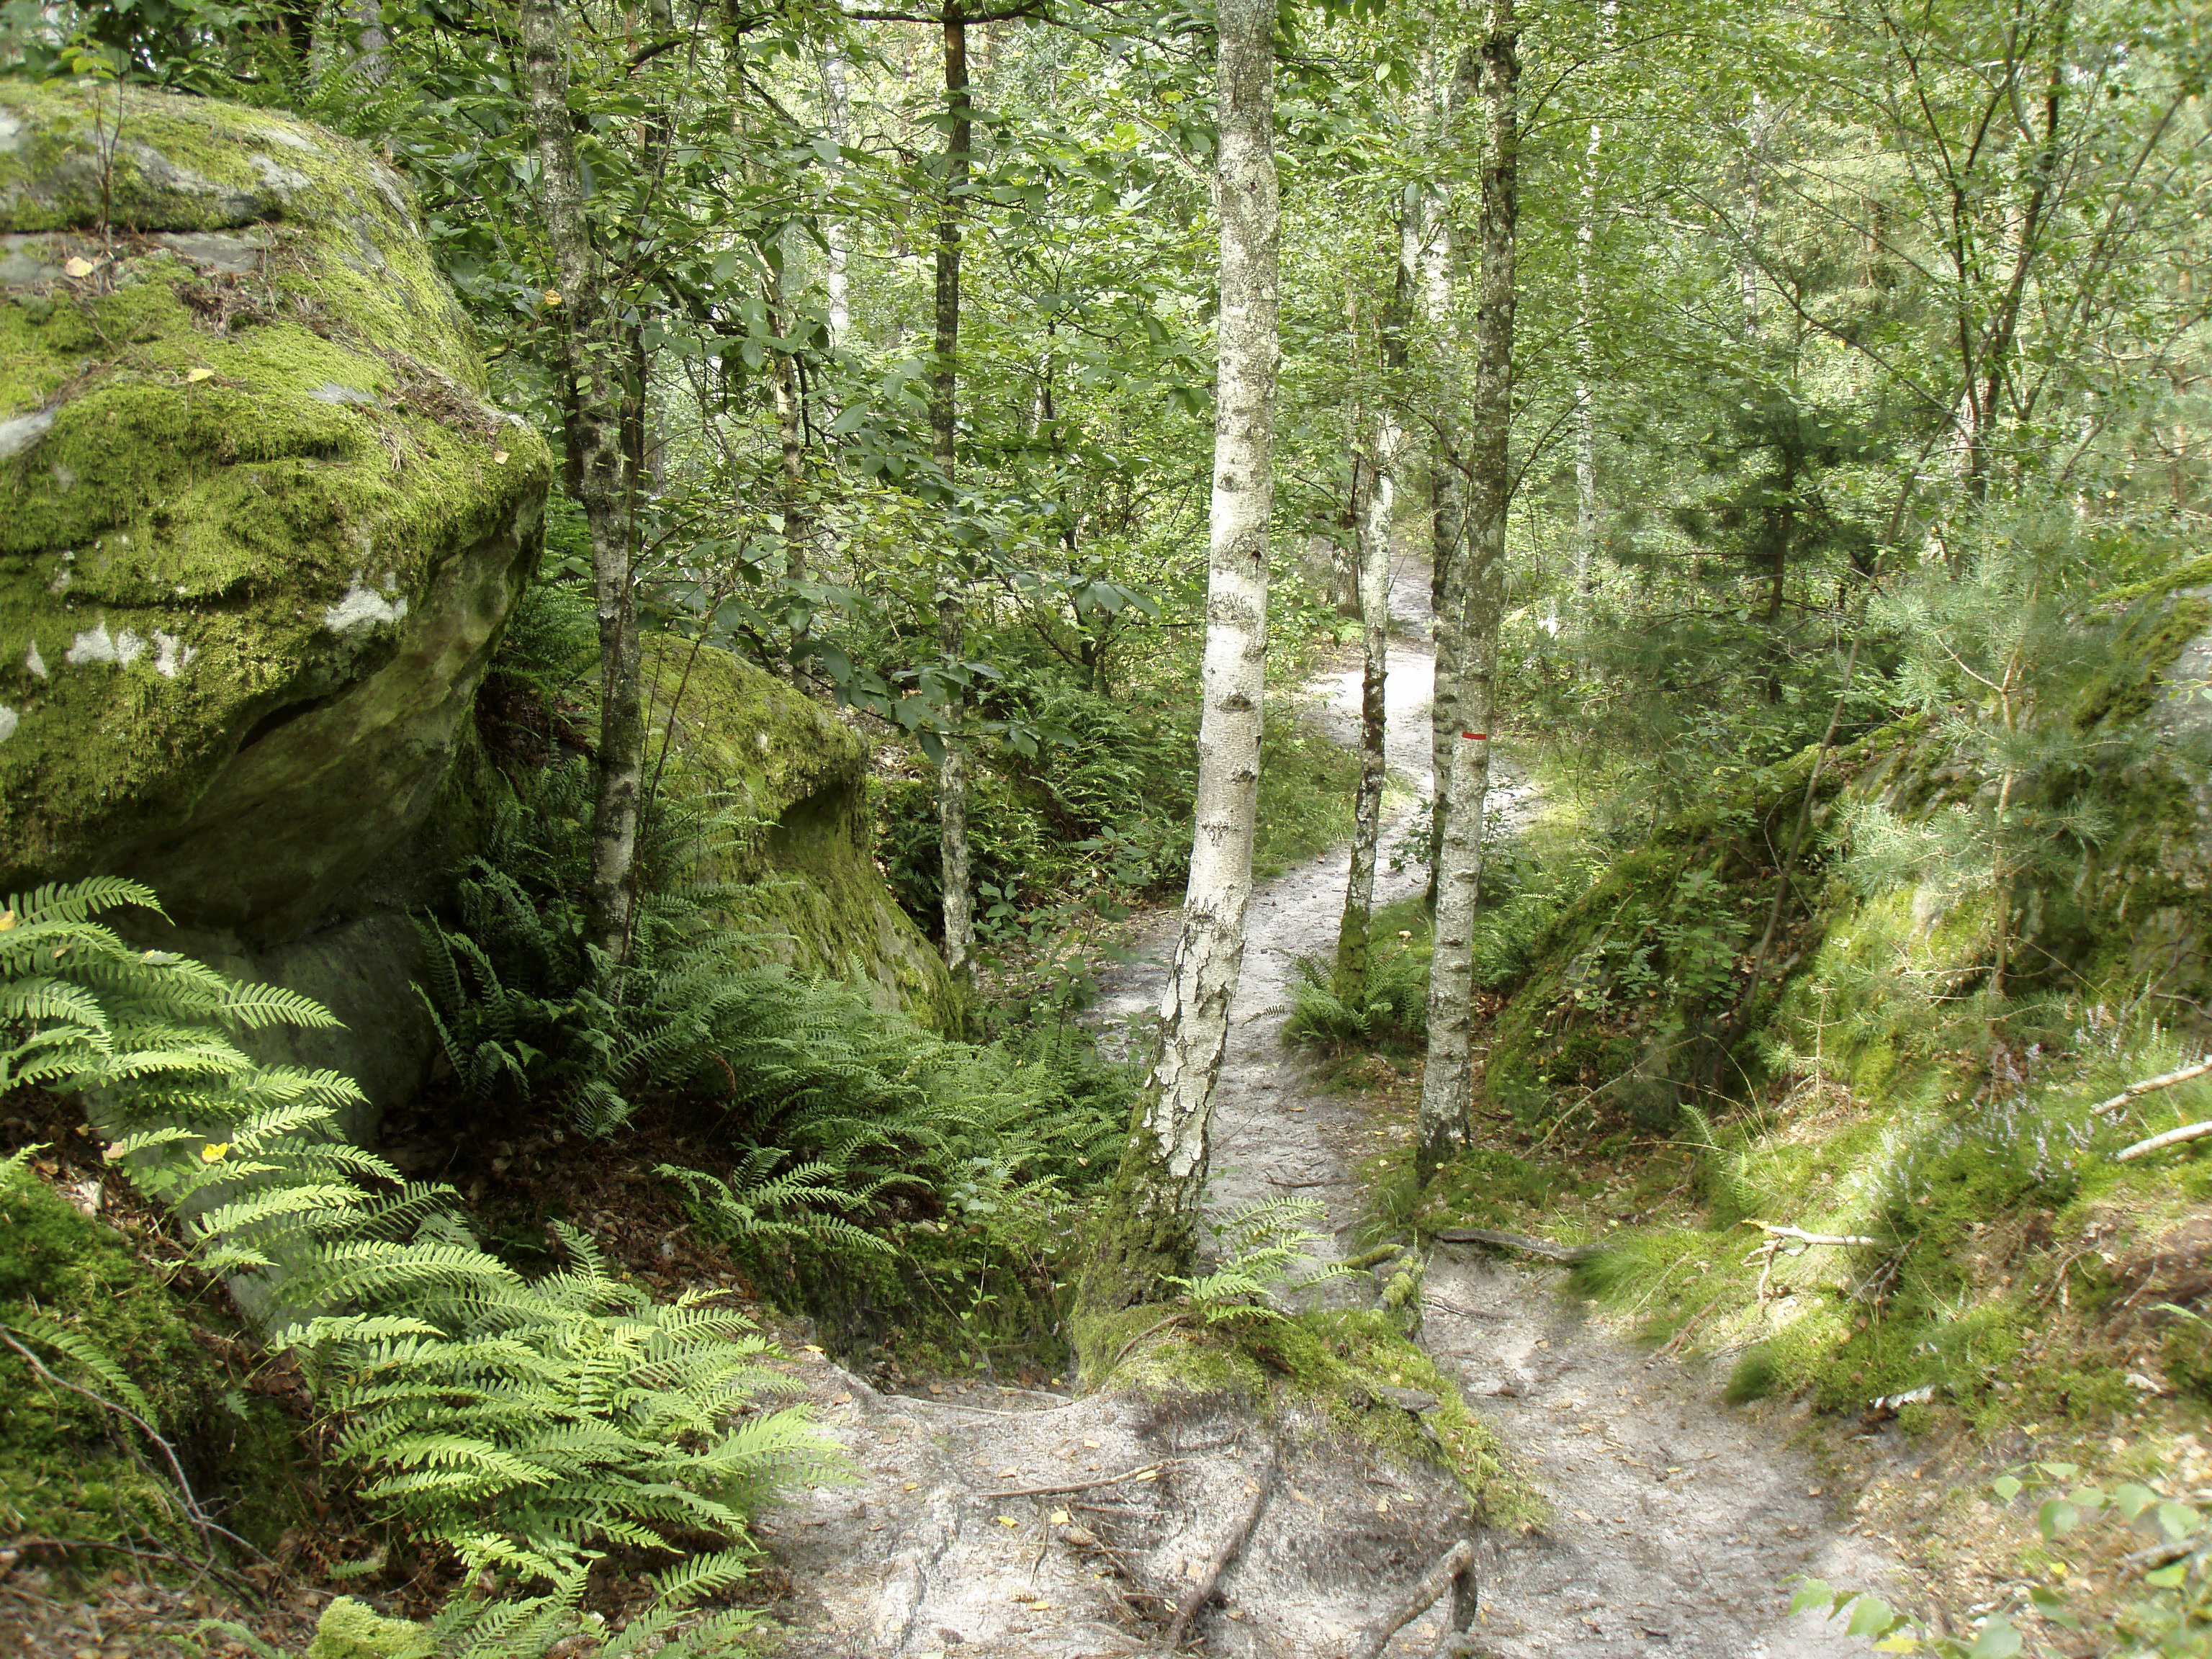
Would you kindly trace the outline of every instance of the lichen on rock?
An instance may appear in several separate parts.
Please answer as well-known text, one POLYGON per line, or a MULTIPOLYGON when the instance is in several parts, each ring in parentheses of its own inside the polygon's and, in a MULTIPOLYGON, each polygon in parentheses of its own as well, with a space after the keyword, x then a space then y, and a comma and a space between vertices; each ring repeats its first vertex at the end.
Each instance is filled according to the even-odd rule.
POLYGON ((433 266, 399 177, 362 147, 305 123, 199 99, 0 84, 0 889, 107 869, 147 879, 180 922, 264 946, 289 941, 326 917, 347 888, 419 826, 438 797, 499 629, 531 565, 550 465, 543 441, 489 403, 463 314, 433 266))

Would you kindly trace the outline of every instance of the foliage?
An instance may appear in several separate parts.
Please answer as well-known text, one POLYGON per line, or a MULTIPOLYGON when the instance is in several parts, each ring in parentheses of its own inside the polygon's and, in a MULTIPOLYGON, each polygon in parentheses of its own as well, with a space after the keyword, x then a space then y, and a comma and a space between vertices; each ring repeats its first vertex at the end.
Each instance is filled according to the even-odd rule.
MULTIPOLYGON (((2024 1494, 2042 1497, 2036 1510, 2036 1528, 2049 1546, 2101 1521, 2108 1531, 2116 1522, 2149 1543, 2125 1557, 2135 1575, 2122 1593, 2130 1598, 2100 1629, 2092 1630, 2062 1584, 2069 1575, 2062 1560, 2026 1588, 2025 1607, 2073 1632, 2087 1635, 2117 1659, 2195 1659, 2212 1648, 2212 1521, 2193 1505, 2131 1480, 2106 1491, 2070 1462, 2047 1461, 2032 1463, 1991 1483, 1995 1498, 2008 1504, 2024 1494)), ((1831 1620, 1849 1610, 1848 1634, 1874 1638, 1877 1650, 1895 1653, 1930 1652, 1943 1659, 2010 1659, 2022 1650, 2022 1638, 2004 1612, 1992 1613, 1971 1642, 1929 1627, 1892 1609, 1881 1597, 1807 1579, 1793 1597, 1792 1613, 1827 1603, 1831 1620)))
MULTIPOLYGON (((741 1569, 744 1513, 786 1480, 821 1474, 830 1456, 798 1411, 730 1419, 774 1380, 758 1363, 771 1352, 741 1318, 690 1298, 660 1307, 611 1278, 581 1235, 562 1231, 566 1269, 529 1282, 477 1246, 445 1189, 403 1181, 387 1164, 335 1137, 333 1109, 359 1097, 346 1079, 252 1062, 222 1029, 325 1014, 290 994, 231 985, 200 965, 166 953, 131 951, 93 916, 103 908, 153 901, 129 884, 94 882, 16 896, 0 943, 15 1076, 35 1071, 49 1089, 95 1089, 115 1127, 108 1156, 176 1210, 204 1268, 225 1275, 274 1328, 270 1343, 311 1357, 324 1398, 342 1425, 332 1455, 360 1474, 369 1501, 410 1533, 512 1584, 549 1583, 571 1604, 592 1565, 612 1546, 667 1549, 696 1534, 729 1540, 731 1549, 693 1562, 662 1586, 672 1606, 721 1586, 741 1569)), ((469 1615, 514 1622, 514 1607, 469 1615)))
POLYGON ((1234 1211, 1214 1225, 1214 1246, 1218 1258, 1211 1271, 1195 1277, 1168 1276, 1166 1282, 1178 1286, 1194 1310, 1202 1314, 1206 1323, 1285 1318, 1286 1314, 1276 1303, 1352 1270, 1340 1261, 1324 1262, 1292 1279, 1291 1269, 1310 1259, 1310 1248, 1326 1237, 1319 1227, 1326 1223, 1326 1206, 1314 1200, 1286 1197, 1254 1201, 1234 1211))

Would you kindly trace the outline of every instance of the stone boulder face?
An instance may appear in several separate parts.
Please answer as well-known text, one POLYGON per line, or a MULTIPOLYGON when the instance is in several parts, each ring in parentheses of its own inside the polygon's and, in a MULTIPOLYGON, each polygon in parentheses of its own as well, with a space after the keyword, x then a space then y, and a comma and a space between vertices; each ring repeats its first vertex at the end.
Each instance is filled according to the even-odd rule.
POLYGON ((646 641, 645 667, 656 757, 664 734, 670 741, 661 787, 729 816, 732 833, 702 850, 701 878, 743 887, 727 907, 732 924, 759 935, 762 953, 803 973, 860 980, 879 1007, 902 1010, 927 1025, 950 1030, 960 1022, 960 1000, 941 957, 893 898, 872 854, 873 833, 867 799, 868 748, 864 739, 808 697, 726 652, 661 635, 646 641))
POLYGON ((541 440, 489 404, 464 316, 432 264, 401 179, 363 148, 301 121, 195 99, 111 89, 94 94, 0 82, 0 891, 101 870, 143 879, 200 948, 265 968, 309 937, 357 919, 359 884, 424 825, 469 735, 471 704, 503 621, 535 558, 550 459, 541 440))
POLYGON ((350 1030, 266 1036, 267 1058, 338 1068, 360 1078, 374 1104, 350 1130, 373 1133, 375 1111, 418 1086, 433 1037, 410 982, 416 957, 406 906, 422 901, 490 798, 469 713, 502 623, 536 560, 551 461, 544 441, 490 404, 464 316, 433 265, 402 179, 363 148, 306 123, 205 100, 109 88, 95 95, 0 82, 0 893, 100 872, 131 875, 155 890, 176 927, 147 935, 239 974, 289 985, 327 1003, 350 1030))

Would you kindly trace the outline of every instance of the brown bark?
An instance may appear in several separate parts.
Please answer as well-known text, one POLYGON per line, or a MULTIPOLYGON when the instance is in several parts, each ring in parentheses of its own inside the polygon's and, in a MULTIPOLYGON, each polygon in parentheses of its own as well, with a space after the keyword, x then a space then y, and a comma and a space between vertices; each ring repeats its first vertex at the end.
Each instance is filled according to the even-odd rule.
POLYGON ((632 879, 642 793, 645 735, 624 449, 629 419, 622 349, 606 301, 604 267, 586 218, 568 95, 568 26, 560 0, 522 0, 520 26, 528 118, 540 167, 541 208, 556 279, 543 304, 559 351, 570 482, 590 532, 601 662, 601 711, 587 928, 589 940, 617 963, 627 958, 634 899, 632 879))

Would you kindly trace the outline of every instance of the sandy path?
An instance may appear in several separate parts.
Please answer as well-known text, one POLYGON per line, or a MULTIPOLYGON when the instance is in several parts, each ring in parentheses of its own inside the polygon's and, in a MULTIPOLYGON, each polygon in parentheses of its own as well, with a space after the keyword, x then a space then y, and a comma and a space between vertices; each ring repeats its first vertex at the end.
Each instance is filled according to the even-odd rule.
MULTIPOLYGON (((1773 1425, 1723 1406, 1717 1379, 1651 1357, 1595 1325, 1565 1292, 1565 1272, 1498 1261, 1462 1247, 1443 1247, 1429 1267, 1424 1345, 1454 1373, 1556 1509, 1546 1532, 1486 1539, 1482 1588, 1487 1636, 1506 1657, 1615 1655, 1624 1644, 1717 1659, 1860 1659, 1868 1648, 1811 1614, 1787 1618, 1789 1582, 1800 1572, 1869 1587, 1898 1581, 1894 1567, 1875 1546, 1843 1530, 1832 1493, 1773 1425)), ((1347 870, 1346 848, 1261 885, 1250 906, 1246 956, 1217 1103, 1211 1210, 1218 1216, 1255 1198, 1302 1190, 1327 1201, 1332 1226, 1345 1227, 1361 1213, 1355 1173, 1376 1133, 1357 1103, 1314 1087, 1310 1069, 1280 1043, 1299 957, 1333 952, 1347 870)), ((1394 583, 1394 605, 1405 636, 1393 640, 1387 748, 1397 781, 1427 793, 1431 657, 1425 643, 1426 570, 1407 566, 1394 583)), ((1110 971, 1096 1018, 1112 1047, 1152 1015, 1176 927, 1170 912, 1139 937, 1136 961, 1110 971)), ((1360 675, 1328 673, 1311 687, 1316 719, 1345 743, 1357 743, 1360 675)), ((1512 821, 1534 808, 1530 785, 1505 766, 1492 795, 1512 821)), ((1386 860, 1377 873, 1377 902, 1419 890, 1421 871, 1389 872, 1386 860)), ((1404 807, 1384 829, 1385 854, 1407 816, 1404 807)), ((1366 1279, 1335 1280, 1349 1293, 1367 1293, 1366 1279)))

